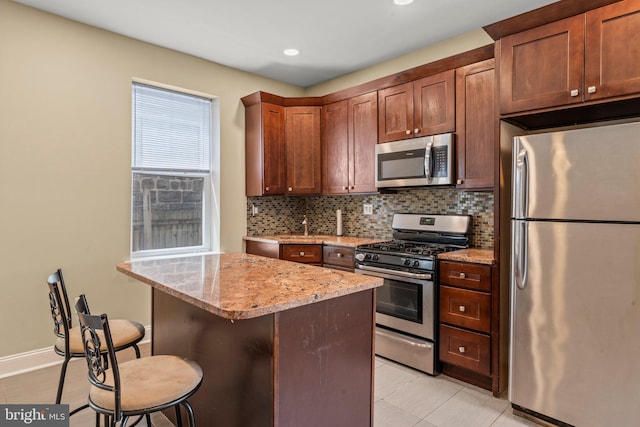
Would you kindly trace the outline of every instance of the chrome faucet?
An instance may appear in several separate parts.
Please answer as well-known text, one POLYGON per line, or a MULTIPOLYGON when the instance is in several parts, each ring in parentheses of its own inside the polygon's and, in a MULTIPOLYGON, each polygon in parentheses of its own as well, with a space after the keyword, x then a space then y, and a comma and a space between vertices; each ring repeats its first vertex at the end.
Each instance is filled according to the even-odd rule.
POLYGON ((309 232, 308 222, 307 219, 306 215, 303 215, 303 219, 302 223, 304 226, 304 236, 308 236, 309 232))

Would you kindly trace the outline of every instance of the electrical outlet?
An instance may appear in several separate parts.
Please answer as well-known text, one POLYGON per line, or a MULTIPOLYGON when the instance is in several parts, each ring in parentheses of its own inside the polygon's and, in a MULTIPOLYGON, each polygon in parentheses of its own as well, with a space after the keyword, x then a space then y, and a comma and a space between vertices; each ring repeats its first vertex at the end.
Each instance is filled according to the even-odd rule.
POLYGON ((259 212, 259 208, 257 206, 253 205, 252 205, 251 210, 252 212, 252 216, 254 216, 258 214, 259 212))
POLYGON ((363 204, 363 214, 366 215, 372 215, 373 213, 373 205, 371 204, 363 204))

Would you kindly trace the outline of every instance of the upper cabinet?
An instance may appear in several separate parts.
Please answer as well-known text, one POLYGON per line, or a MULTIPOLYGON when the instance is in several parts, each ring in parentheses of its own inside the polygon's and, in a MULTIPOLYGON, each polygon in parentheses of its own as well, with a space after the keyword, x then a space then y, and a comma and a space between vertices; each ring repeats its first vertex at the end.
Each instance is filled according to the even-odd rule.
POLYGON ((599 99, 632 94, 640 92, 640 48, 637 41, 640 37, 640 0, 626 0, 505 37, 500 40, 500 112, 504 114, 568 105, 599 99))
POLYGON ((387 142, 419 136, 431 135, 449 132, 453 132, 455 128, 455 109, 454 70, 449 70, 411 82, 378 91, 378 132, 379 142, 387 142))
POLYGON ((484 61, 456 69, 456 124, 457 188, 468 189, 492 189, 494 184, 494 165, 495 147, 497 143, 497 119, 495 99, 495 63, 494 59, 484 61))
POLYGON ((245 108, 245 145, 246 177, 246 196, 277 195, 285 194, 286 177, 285 128, 285 108, 281 106, 263 102, 250 105, 245 108))
POLYGON ((312 107, 286 107, 285 122, 286 158, 286 179, 287 185, 286 194, 319 194, 321 190, 321 142, 320 131, 321 107, 310 106, 312 107))
POLYGON ((373 92, 323 106, 322 115, 323 166, 322 183, 322 194, 340 194, 372 192, 376 192, 374 171, 375 167, 375 146, 377 142, 377 92, 373 92))

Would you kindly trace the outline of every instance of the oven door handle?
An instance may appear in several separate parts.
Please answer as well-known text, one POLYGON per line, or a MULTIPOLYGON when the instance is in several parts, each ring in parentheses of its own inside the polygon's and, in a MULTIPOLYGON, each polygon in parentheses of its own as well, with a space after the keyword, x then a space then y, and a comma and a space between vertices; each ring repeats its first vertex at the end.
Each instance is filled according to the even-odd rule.
POLYGON ((363 265, 358 265, 356 268, 356 273, 360 272, 357 270, 363 270, 362 274, 389 279, 408 278, 420 280, 432 280, 433 276, 431 273, 412 273, 400 271, 393 270, 391 273, 389 269, 363 265))

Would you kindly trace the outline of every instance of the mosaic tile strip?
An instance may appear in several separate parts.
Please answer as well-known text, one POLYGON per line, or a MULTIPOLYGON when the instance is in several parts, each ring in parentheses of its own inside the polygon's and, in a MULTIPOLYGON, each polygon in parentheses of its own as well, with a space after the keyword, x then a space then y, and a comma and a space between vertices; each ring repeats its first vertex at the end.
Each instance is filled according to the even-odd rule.
POLYGON ((311 234, 327 234, 334 235, 336 231, 336 209, 342 209, 343 234, 360 237, 392 239, 391 222, 394 213, 461 214, 472 215, 473 221, 472 226, 471 247, 493 249, 494 199, 492 192, 477 192, 459 191, 454 188, 439 187, 402 190, 392 193, 365 195, 294 197, 290 196, 274 197, 247 197, 247 235, 290 234, 301 234, 303 230, 302 221, 303 215, 307 215, 311 234), (363 204, 371 204, 373 208, 373 215, 363 215, 363 204), (250 215, 252 205, 258 207, 259 213, 254 216, 250 215))

